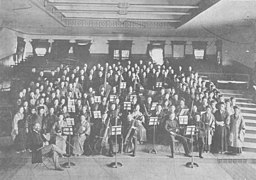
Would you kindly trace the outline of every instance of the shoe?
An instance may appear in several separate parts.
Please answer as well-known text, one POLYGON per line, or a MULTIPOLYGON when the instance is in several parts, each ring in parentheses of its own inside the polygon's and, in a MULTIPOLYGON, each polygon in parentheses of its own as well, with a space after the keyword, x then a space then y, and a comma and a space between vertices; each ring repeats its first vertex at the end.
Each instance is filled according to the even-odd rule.
POLYGON ((133 154, 130 156, 134 157, 137 155, 133 154))
POLYGON ((60 167, 59 167, 54 169, 57 171, 63 171, 65 170, 60 167))
POLYGON ((109 153, 109 157, 113 157, 114 156, 113 153, 109 153))
POLYGON ((198 157, 203 159, 203 156, 199 155, 201 156, 198 157))

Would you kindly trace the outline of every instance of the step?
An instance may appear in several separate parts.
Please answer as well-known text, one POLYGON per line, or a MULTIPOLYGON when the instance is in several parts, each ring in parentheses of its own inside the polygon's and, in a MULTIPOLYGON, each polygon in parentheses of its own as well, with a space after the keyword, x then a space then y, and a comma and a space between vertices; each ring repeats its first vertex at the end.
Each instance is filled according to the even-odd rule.
POLYGON ((239 102, 235 104, 241 108, 247 108, 245 107, 252 108, 256 108, 256 104, 250 104, 252 105, 248 104, 250 105, 246 104, 239 104, 239 102))
POLYGON ((241 90, 229 89, 217 89, 222 93, 228 93, 241 94, 247 93, 250 91, 246 90, 243 90, 245 91, 241 90))
POLYGON ((256 124, 256 118, 255 120, 253 119, 244 119, 245 123, 251 123, 256 124))
POLYGON ((242 112, 243 117, 244 116, 251 117, 256 117, 256 114, 252 113, 246 113, 242 112))
MULTIPOLYGON (((249 126, 251 125, 247 126, 246 125, 246 130, 255 131, 256 131, 256 126, 249 126)), ((254 124, 256 125, 256 123, 254 124)))
POLYGON ((255 104, 251 102, 242 102, 240 101, 235 103, 238 105, 239 107, 239 105, 243 105, 256 106, 256 104, 255 104))
MULTIPOLYGON (((236 102, 238 103, 242 102, 253 103, 252 100, 253 99, 247 98, 236 98, 236 102)), ((228 99, 227 97, 226 99, 228 99)))
POLYGON ((245 137, 244 142, 247 143, 254 143, 256 147, 256 139, 255 138, 251 138, 245 137))
POLYGON ((256 134, 246 133, 245 134, 245 138, 247 138, 256 139, 256 134))
POLYGON ((242 114, 244 113, 255 114, 256 114, 256 110, 247 110, 243 109, 241 110, 242 114))
POLYGON ((256 150, 256 143, 246 142, 244 142, 243 147, 251 148, 255 148, 256 150))
POLYGON ((241 94, 227 93, 220 93, 226 98, 235 97, 236 99, 242 97, 246 96, 242 94, 241 94))
POLYGON ((256 153, 256 148, 255 147, 253 148, 247 147, 243 147, 243 151, 245 152, 249 152, 256 153))
POLYGON ((252 101, 252 98, 238 97, 237 96, 236 101, 252 101))
MULTIPOLYGON (((256 137, 256 130, 249 130, 247 126, 246 128, 246 132, 245 130, 246 134, 254 134, 256 137)), ((254 125, 253 128, 255 128, 254 125)))
POLYGON ((255 108, 253 107, 240 107, 241 110, 256 111, 256 106, 255 108))
POLYGON ((245 120, 246 130, 247 128, 248 127, 256 127, 256 122, 246 122, 245 120))

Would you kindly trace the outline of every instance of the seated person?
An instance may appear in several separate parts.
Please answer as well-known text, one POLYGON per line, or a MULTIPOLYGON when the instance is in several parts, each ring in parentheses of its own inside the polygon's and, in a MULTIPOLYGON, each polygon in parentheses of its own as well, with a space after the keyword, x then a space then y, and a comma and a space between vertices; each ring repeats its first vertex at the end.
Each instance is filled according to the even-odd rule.
POLYGON ((89 119, 90 117, 89 116, 81 115, 80 118, 80 122, 76 124, 75 133, 74 137, 73 138, 73 154, 77 156, 79 156, 83 154, 84 152, 84 144, 85 142, 89 137, 91 129, 89 121, 90 121, 89 119))
POLYGON ((190 156, 190 152, 186 138, 180 135, 179 134, 179 125, 177 119, 177 117, 175 111, 175 107, 173 104, 171 107, 171 111, 167 119, 166 118, 165 126, 165 130, 170 133, 170 146, 172 155, 171 156, 173 159, 174 155, 174 151, 175 145, 174 140, 176 139, 182 143, 185 151, 185 156, 191 157, 190 156))
POLYGON ((64 170, 61 168, 58 160, 60 154, 61 156, 66 153, 64 152, 59 148, 55 145, 53 144, 47 145, 43 145, 45 144, 43 141, 42 137, 40 133, 41 129, 41 125, 39 123, 35 123, 35 124, 33 127, 33 131, 31 135, 31 145, 32 153, 35 152, 41 151, 42 153, 42 155, 47 155, 45 154, 51 153, 52 155, 53 160, 55 168, 55 170, 62 171, 64 170))

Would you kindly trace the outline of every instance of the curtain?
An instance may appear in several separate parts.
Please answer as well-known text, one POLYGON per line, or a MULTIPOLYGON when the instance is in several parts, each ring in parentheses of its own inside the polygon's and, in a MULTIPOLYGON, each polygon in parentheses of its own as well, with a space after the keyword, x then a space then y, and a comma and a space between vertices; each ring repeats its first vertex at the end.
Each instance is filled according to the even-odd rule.
POLYGON ((56 59, 64 58, 68 57, 69 53, 69 50, 72 44, 68 41, 70 40, 54 40, 53 44, 52 42, 51 54, 50 52, 50 57, 55 60, 56 59))
POLYGON ((164 57, 165 53, 164 49, 165 45, 165 41, 150 41, 150 42, 147 47, 147 50, 146 55, 155 63, 161 65, 164 63, 164 57))
POLYGON ((91 41, 76 41, 76 42, 73 46, 73 50, 74 56, 78 59, 82 61, 88 61, 90 57, 90 51, 91 41))

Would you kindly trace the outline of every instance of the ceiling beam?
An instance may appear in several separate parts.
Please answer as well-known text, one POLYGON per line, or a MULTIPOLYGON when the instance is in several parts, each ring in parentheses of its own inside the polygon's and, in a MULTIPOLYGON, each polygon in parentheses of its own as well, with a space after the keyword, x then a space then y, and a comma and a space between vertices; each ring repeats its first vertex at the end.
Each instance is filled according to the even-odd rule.
POLYGON ((126 8, 132 7, 130 8, 136 7, 141 8, 156 8, 173 9, 195 9, 199 8, 198 6, 188 5, 177 5, 159 4, 138 4, 120 3, 99 3, 81 2, 51 2, 47 1, 47 4, 49 4, 53 6, 73 6, 71 7, 80 6, 84 6, 89 7, 94 6, 92 7, 98 6, 102 7, 106 6, 115 7, 127 6, 126 8))
POLYGON ((44 3, 44 1, 33 0, 29 0, 33 5, 40 9, 52 18, 58 23, 64 27, 66 26, 62 21, 62 20, 58 18, 52 13, 48 11, 48 10, 45 8, 46 7, 41 4, 39 3, 42 2, 44 3))
POLYGON ((199 0, 156 0, 158 1, 154 0, 46 0, 51 3, 76 4, 112 4, 127 3, 137 5, 145 4, 160 5, 185 5, 191 6, 195 5, 201 1, 199 0))
POLYGON ((198 15, 212 6, 220 1, 221 0, 201 0, 198 5, 199 8, 195 9, 191 9, 189 12, 192 14, 189 16, 182 16, 180 20, 182 21, 178 24, 177 24, 176 28, 177 28, 183 25, 192 19, 196 16, 198 15))
POLYGON ((117 14, 106 13, 102 14, 104 13, 63 13, 64 17, 67 18, 95 18, 100 19, 98 18, 107 19, 118 19, 122 18, 131 19, 150 19, 154 20, 169 19, 173 19, 175 20, 179 17, 171 15, 167 15, 155 14, 156 15, 148 14, 139 14, 141 15, 135 14, 121 14, 123 15, 116 13, 117 14))
MULTIPOLYGON (((64 10, 83 11, 117 11, 121 9, 124 9, 130 12, 186 12, 190 9, 180 9, 156 8, 135 7, 129 6, 131 7, 127 7, 109 6, 103 6, 83 5, 77 6, 79 5, 71 5, 69 6, 54 6, 56 9, 61 11, 64 10)), ((50 5, 49 3, 48 5, 50 5)))
MULTIPOLYGON (((138 21, 141 22, 161 22, 176 23, 180 22, 180 20, 176 19, 139 19, 123 18, 118 18, 120 19, 112 18, 100 18, 94 17, 96 18, 87 18, 86 20, 90 20, 90 19, 95 20, 119 20, 121 22, 129 21, 134 22, 138 21)), ((66 20, 85 20, 85 19, 84 18, 76 17, 68 17, 70 18, 66 18, 62 19, 65 21, 66 20)))
MULTIPOLYGON (((88 14, 86 13, 95 14, 119 14, 119 11, 117 10, 113 11, 115 10, 56 10, 56 12, 65 13, 71 13, 88 14)), ((184 12, 174 12, 168 11, 170 12, 166 11, 165 12, 163 11, 139 11, 141 12, 135 11, 131 11, 127 10, 127 14, 138 14, 136 15, 144 13, 164 15, 176 15, 180 16, 185 15, 190 15, 190 13, 184 12)))
POLYGON ((138 7, 153 8, 159 8, 174 9, 195 9, 199 8, 198 6, 194 6, 182 5, 164 5, 158 4, 160 5, 150 4, 130 4, 131 7, 138 7))

